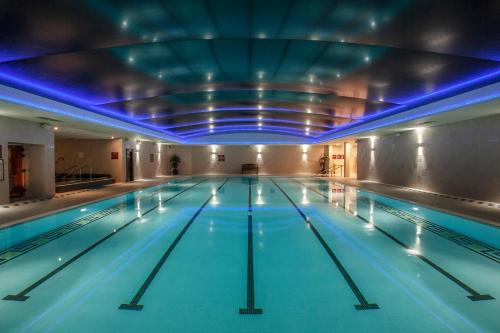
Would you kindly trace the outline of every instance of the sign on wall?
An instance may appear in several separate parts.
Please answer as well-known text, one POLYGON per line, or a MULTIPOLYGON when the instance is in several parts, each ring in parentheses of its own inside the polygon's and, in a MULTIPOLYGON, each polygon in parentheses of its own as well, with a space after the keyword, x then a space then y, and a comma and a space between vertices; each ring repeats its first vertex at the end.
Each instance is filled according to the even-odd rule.
POLYGON ((224 162, 225 160, 225 155, 218 155, 218 161, 220 162, 224 162))
POLYGON ((117 160, 119 157, 119 153, 117 152, 111 152, 111 159, 113 160, 117 160))

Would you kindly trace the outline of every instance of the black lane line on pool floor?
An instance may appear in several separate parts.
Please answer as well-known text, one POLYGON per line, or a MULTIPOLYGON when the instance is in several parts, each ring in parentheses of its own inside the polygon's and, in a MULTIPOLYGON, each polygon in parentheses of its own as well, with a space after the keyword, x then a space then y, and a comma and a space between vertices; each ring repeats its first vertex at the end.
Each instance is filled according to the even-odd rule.
MULTIPOLYGON (((68 223, 26 240, 22 242, 0 251, 0 265, 4 264, 34 250, 39 247, 47 244, 52 241, 60 238, 70 233, 97 221, 103 218, 118 212, 122 209, 127 207, 134 203, 135 199, 128 199, 125 203, 121 203, 93 213, 68 223)), ((187 177, 175 180, 187 180, 187 177)), ((170 181, 165 184, 171 183, 173 181, 170 181)))
POLYGON ((120 304, 119 309, 124 310, 128 310, 141 311, 145 305, 138 304, 150 285, 153 281, 168 258, 187 231, 202 211, 219 190, 226 184, 229 179, 230 178, 226 178, 222 184, 218 187, 215 193, 210 195, 208 199, 204 202, 183 228, 175 239, 170 245, 167 249, 141 286, 132 299, 129 303, 120 304))
MULTIPOLYGON (((99 245, 140 219, 139 217, 136 217, 111 233, 110 233, 74 256, 66 262, 56 268, 17 294, 4 296, 3 300, 16 301, 24 301, 31 297, 26 295, 51 278, 55 275, 60 272, 71 264, 76 261, 99 245)), ((189 187, 167 199, 162 202, 162 204, 165 204, 171 200, 200 184, 206 181, 209 178, 207 178, 189 187)), ((159 207, 159 205, 156 205, 141 215, 143 216, 153 211, 159 207)))
MULTIPOLYGON (((481 294, 469 286, 435 263, 426 257, 420 254, 416 253, 414 255, 429 265, 437 271, 466 291, 471 294, 467 297, 473 301, 492 300, 496 299, 492 296, 487 294, 481 294)), ((373 226, 375 229, 383 234, 405 249, 409 250, 412 248, 381 228, 371 223, 367 220, 359 215, 359 213, 355 215, 355 216, 364 222, 373 226)), ((320 192, 315 189, 300 182, 294 179, 291 179, 295 182, 305 187, 315 193, 325 198, 330 203, 328 196, 320 192)), ((345 206, 342 206, 343 209, 346 209, 345 206)))
POLYGON ((301 216, 306 224, 309 226, 313 233, 321 244, 332 260, 343 277, 358 300, 360 304, 355 304, 354 307, 358 310, 380 309, 376 303, 368 303, 368 302, 341 262, 327 243, 320 234, 316 228, 305 214, 295 203, 281 187, 271 178, 271 180, 273 183, 282 193, 295 208, 301 216))
POLYGON ((247 308, 239 308, 239 314, 263 314, 263 308, 255 308, 254 274, 253 249, 253 228, 252 205, 252 192, 251 187, 252 185, 251 178, 248 178, 248 220, 247 225, 248 229, 247 246, 247 308))

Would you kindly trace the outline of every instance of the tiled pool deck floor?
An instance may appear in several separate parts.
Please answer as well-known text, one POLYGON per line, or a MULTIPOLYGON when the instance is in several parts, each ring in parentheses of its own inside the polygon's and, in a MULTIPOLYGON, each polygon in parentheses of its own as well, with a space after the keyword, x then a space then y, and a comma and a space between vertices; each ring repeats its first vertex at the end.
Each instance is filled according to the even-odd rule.
MULTIPOLYGON (((0 228, 29 220, 35 217, 40 217, 58 211, 123 194, 143 188, 156 185, 170 180, 175 177, 161 177, 153 179, 140 180, 129 183, 124 183, 109 185, 98 189, 82 190, 57 194, 53 199, 27 200, 0 206, 0 228)), ((435 194, 402 187, 368 181, 349 179, 338 177, 330 177, 331 180, 348 185, 358 187, 397 199, 409 201, 436 209, 500 227, 500 203, 491 203, 444 195, 435 194)))
POLYGON ((369 181, 357 180, 338 177, 331 177, 330 179, 343 184, 357 187, 396 199, 406 200, 421 205, 446 212, 500 227, 500 203, 493 203, 479 200, 457 197, 451 195, 428 192, 386 184, 369 181))
POLYGON ((0 228, 19 223, 62 210, 109 198, 163 183, 178 177, 169 177, 168 176, 151 179, 138 180, 133 182, 108 185, 100 188, 80 190, 62 193, 57 193, 53 198, 47 199, 44 198, 35 200, 23 200, 18 202, 0 205, 0 228))

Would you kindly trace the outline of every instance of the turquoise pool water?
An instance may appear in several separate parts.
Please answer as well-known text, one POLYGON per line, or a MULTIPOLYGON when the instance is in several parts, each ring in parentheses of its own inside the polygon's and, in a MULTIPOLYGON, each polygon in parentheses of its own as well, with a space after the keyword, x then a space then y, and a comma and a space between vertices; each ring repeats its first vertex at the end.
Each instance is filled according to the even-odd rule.
POLYGON ((0 332, 448 332, 498 332, 500 328, 500 229, 317 178, 259 177, 190 177, 0 230, 0 332))

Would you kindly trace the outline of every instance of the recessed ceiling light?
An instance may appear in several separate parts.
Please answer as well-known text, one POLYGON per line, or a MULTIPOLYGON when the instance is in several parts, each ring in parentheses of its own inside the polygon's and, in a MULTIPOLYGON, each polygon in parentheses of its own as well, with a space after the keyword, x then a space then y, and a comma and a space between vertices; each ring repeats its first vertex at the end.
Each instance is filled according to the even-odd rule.
POLYGON ((366 62, 370 62, 370 56, 366 55, 364 58, 365 63, 366 62))
POLYGON ((310 125, 310 121, 308 118, 306 121, 307 126, 308 125, 310 125))
POLYGON ((212 118, 213 117, 209 118, 209 122, 213 122, 215 120, 212 118))
POLYGON ((260 86, 256 89, 258 89, 258 91, 263 91, 263 87, 260 86))
POLYGON ((55 130, 56 131, 60 128, 56 126, 52 128, 55 130))
POLYGON ((262 127, 262 122, 259 122, 258 125, 260 127, 262 127))
POLYGON ((258 117, 259 120, 262 120, 263 118, 260 114, 258 117))
POLYGON ((309 108, 308 107, 306 111, 308 112, 306 113, 310 113, 313 111, 309 108))
POLYGON ((135 58, 131 56, 128 58, 128 60, 131 64, 132 63, 135 61, 135 58))
POLYGON ((208 109, 208 111, 213 111, 214 107, 213 109, 213 106, 209 106, 208 109))
POLYGON ((259 104, 258 107, 259 110, 262 110, 263 106, 259 104))
POLYGON ((209 125, 209 128, 212 129, 214 128, 214 125, 210 124, 212 125, 209 125))

